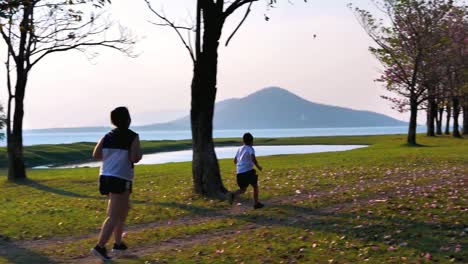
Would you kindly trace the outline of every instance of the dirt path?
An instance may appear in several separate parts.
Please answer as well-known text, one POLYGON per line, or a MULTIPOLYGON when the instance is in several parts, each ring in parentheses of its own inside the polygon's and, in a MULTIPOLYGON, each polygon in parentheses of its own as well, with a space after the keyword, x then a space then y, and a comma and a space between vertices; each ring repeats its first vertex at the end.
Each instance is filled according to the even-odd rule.
MULTIPOLYGON (((174 250, 192 247, 198 245, 206 244, 213 240, 226 239, 234 235, 250 230, 255 229, 261 226, 257 224, 248 224, 234 230, 222 230, 205 234, 201 234, 185 237, 173 238, 149 245, 131 249, 131 252, 125 254, 117 257, 117 259, 138 259, 143 256, 160 251, 174 250)), ((77 264, 86 263, 101 263, 102 261, 93 256, 90 255, 83 258, 84 257, 79 257, 72 259, 58 261, 61 263, 77 264)))

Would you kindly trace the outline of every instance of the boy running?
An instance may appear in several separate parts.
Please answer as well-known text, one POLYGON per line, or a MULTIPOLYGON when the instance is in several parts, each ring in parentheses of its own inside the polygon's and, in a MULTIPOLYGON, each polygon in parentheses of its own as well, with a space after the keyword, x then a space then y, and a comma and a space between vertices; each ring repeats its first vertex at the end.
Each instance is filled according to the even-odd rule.
POLYGON ((263 168, 259 165, 257 160, 255 156, 255 151, 253 147, 253 143, 254 137, 249 133, 244 133, 243 138, 244 145, 240 147, 234 159, 234 164, 236 164, 237 170, 237 183, 240 189, 236 191, 229 194, 229 201, 231 205, 237 196, 246 192, 248 186, 252 185, 254 192, 254 209, 259 209, 265 206, 261 203, 260 204, 258 197, 259 193, 258 184, 258 177, 254 168, 253 169, 254 164, 261 172, 263 168))

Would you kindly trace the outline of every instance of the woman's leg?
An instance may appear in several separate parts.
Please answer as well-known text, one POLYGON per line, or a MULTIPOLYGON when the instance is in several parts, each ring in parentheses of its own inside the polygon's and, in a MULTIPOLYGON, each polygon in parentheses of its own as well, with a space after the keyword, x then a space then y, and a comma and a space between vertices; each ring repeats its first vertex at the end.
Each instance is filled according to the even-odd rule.
POLYGON ((125 223, 130 207, 130 202, 129 198, 130 194, 127 190, 126 192, 122 194, 122 201, 121 199, 122 208, 120 216, 120 218, 114 229, 114 233, 115 243, 119 245, 122 241, 122 236, 125 223))
POLYGON ((109 193, 109 199, 107 213, 107 217, 103 223, 99 237, 98 246, 103 247, 106 245, 116 226, 121 219, 122 211, 126 208, 122 208, 122 203, 125 199, 125 194, 109 193))

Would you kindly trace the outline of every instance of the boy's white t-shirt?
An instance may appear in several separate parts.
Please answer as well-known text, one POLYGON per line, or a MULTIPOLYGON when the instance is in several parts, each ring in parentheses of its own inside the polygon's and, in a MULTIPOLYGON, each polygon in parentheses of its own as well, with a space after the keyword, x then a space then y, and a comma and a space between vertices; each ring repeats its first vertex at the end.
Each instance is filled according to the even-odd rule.
POLYGON ((253 169, 254 164, 252 160, 252 156, 255 155, 255 151, 252 146, 244 145, 243 146, 239 148, 236 155, 237 165, 237 174, 247 172, 253 169))

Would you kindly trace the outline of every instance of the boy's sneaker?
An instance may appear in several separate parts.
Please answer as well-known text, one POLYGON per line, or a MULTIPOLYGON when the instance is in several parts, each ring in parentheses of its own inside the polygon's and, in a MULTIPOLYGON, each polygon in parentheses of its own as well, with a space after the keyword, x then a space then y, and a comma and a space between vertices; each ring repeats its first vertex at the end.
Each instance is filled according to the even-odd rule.
POLYGON ((234 201, 235 197, 235 194, 232 192, 231 191, 228 195, 228 201, 230 205, 232 205, 234 201))
POLYGON ((100 258, 105 261, 112 259, 107 255, 107 249, 105 247, 101 247, 97 245, 90 251, 94 254, 94 255, 100 258))
POLYGON ((263 204, 259 202, 254 205, 254 209, 259 209, 264 207, 264 204, 263 204))
POLYGON ((112 249, 112 252, 122 252, 128 249, 128 247, 122 242, 119 244, 114 243, 114 245, 112 249))

